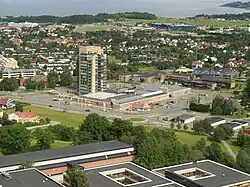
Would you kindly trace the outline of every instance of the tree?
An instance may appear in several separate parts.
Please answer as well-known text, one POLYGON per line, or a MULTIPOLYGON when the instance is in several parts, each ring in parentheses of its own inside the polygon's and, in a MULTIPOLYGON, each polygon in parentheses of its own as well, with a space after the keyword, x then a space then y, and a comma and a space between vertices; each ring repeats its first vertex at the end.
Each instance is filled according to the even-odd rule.
POLYGON ((226 140, 230 139, 233 135, 234 132, 233 132, 232 128, 229 127, 225 125, 221 125, 217 127, 216 127, 214 131, 213 136, 217 141, 226 140))
POLYGON ((137 151, 137 157, 136 162, 145 167, 149 169, 152 169, 163 165, 165 161, 164 156, 164 144, 160 144, 158 140, 154 137, 147 136, 142 143, 138 146, 137 151))
POLYGON ((207 147, 206 152, 206 157, 211 160, 221 163, 223 160, 223 154, 220 144, 214 142, 209 146, 207 147))
POLYGON ((214 99, 212 103, 212 108, 211 112, 212 114, 221 115, 223 114, 223 110, 222 108, 224 104, 224 97, 220 95, 217 95, 214 99))
POLYGON ((73 78, 70 71, 68 70, 64 71, 60 74, 60 85, 63 86, 68 86, 72 84, 73 82, 73 78))
POLYGON ((250 173, 250 150, 248 149, 244 149, 246 150, 240 150, 240 151, 236 159, 236 168, 240 170, 245 172, 250 173))
POLYGON ((110 128, 113 138, 120 140, 119 139, 123 136, 131 136, 131 134, 133 130, 133 126, 131 122, 132 121, 127 120, 123 120, 121 119, 115 118, 112 123, 111 128, 111 130, 110 128))
POLYGON ((17 78, 12 77, 10 78, 5 78, 1 81, 0 86, 0 90, 7 91, 16 91, 19 87, 18 83, 16 79, 17 78))
POLYGON ((2 118, 3 122, 7 121, 9 117, 8 118, 8 114, 4 112, 2 118))
POLYGON ((14 154, 21 153, 27 151, 30 145, 30 133, 25 127, 19 126, 14 125, 7 128, 4 128, 4 132, 2 138, 2 147, 7 154, 14 154))
POLYGON ((79 166, 74 166, 73 168, 68 171, 67 172, 67 176, 69 184, 69 187, 90 187, 89 179, 83 168, 82 168, 79 166))
POLYGON ((19 102, 17 102, 15 106, 15 111, 17 112, 20 111, 18 112, 23 112, 24 111, 23 104, 19 102))
POLYGON ((49 73, 47 77, 48 81, 48 87, 53 88, 55 88, 57 83, 59 82, 59 76, 57 72, 53 71, 49 72, 49 73))
POLYGON ((188 125, 186 124, 184 124, 183 128, 186 132, 188 129, 188 125))
POLYGON ((93 140, 104 141, 112 139, 112 137, 110 137, 111 133, 108 129, 112 126, 111 125, 109 121, 106 117, 100 116, 98 114, 92 113, 94 114, 89 114, 85 119, 83 123, 80 127, 80 131, 86 131, 93 140))
POLYGON ((54 89, 56 86, 56 78, 53 77, 52 76, 48 82, 48 87, 54 89))
POLYGON ((243 131, 244 130, 240 130, 237 136, 237 143, 239 146, 243 146, 245 142, 245 136, 246 136, 243 131))
POLYGON ((171 125, 171 129, 174 129, 175 128, 175 124, 173 123, 169 124, 171 125))
POLYGON ((202 121, 198 121, 194 122, 193 127, 194 132, 198 133, 199 134, 211 134, 213 131, 213 127, 204 120, 200 120, 202 121))
POLYGON ((37 129, 34 133, 36 137, 35 136, 36 142, 37 147, 41 150, 43 150, 51 148, 52 142, 53 144, 55 140, 53 134, 49 131, 45 129, 39 129, 41 128, 37 129))
POLYGON ((205 138, 203 137, 194 145, 194 149, 202 151, 204 153, 206 148, 206 144, 207 142, 205 138))
POLYGON ((178 122, 177 127, 179 130, 182 128, 182 125, 179 123, 178 122))
POLYGON ((23 162, 19 168, 20 169, 25 169, 32 168, 34 163, 30 161, 27 160, 26 162, 25 160, 24 164, 23 162))

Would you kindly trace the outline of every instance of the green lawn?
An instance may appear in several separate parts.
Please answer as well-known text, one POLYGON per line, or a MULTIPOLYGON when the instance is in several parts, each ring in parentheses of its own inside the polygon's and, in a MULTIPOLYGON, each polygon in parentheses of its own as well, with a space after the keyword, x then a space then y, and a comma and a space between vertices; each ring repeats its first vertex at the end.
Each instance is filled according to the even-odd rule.
POLYGON ((140 67, 139 70, 145 73, 152 73, 157 71, 157 69, 155 67, 151 66, 149 67, 140 67))
POLYGON ((229 139, 231 140, 227 140, 227 142, 235 154, 238 155, 239 151, 240 151, 241 147, 236 144, 236 141, 238 140, 234 139, 229 139))
POLYGON ((120 28, 117 26, 101 25, 91 25, 87 26, 82 26, 78 27, 73 31, 81 33, 84 32, 90 32, 105 31, 117 30, 120 28))
POLYGON ((141 122, 146 120, 142 118, 141 118, 130 118, 129 120, 132 122, 141 122))
MULTIPOLYGON (((191 145, 191 146, 196 144, 198 140, 199 141, 201 138, 205 137, 206 139, 206 136, 191 134, 193 133, 182 132, 176 131, 175 133, 178 139, 182 144, 186 144, 191 145)), ((211 143, 209 142, 208 142, 209 144, 211 143)))
POLYGON ((68 147, 72 145, 72 142, 67 142, 63 141, 55 140, 54 144, 52 144, 52 148, 61 148, 68 147))
POLYGON ((54 121, 57 121, 62 123, 62 125, 71 126, 71 127, 78 128, 79 126, 82 122, 85 117, 84 115, 77 114, 64 112, 50 109, 35 106, 29 105, 31 106, 25 106, 24 109, 26 111, 30 111, 37 112, 40 117, 42 118, 46 118, 46 117, 54 121))
POLYGON ((179 23, 195 25, 202 26, 208 26, 221 27, 225 27, 242 26, 246 26, 250 24, 250 22, 248 21, 243 21, 239 20, 233 21, 232 20, 218 21, 214 19, 201 18, 193 19, 185 19, 167 18, 159 18, 155 20, 151 20, 127 19, 121 19, 128 22, 134 22, 141 23, 139 22, 146 23, 179 23))

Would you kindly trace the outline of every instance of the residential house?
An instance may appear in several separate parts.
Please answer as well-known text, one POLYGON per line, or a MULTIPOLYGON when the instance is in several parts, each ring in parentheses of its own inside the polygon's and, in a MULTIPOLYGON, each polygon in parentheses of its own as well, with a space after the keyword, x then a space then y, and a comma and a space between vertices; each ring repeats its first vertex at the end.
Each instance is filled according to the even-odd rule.
POLYGON ((12 108, 14 106, 13 101, 12 99, 6 98, 0 98, 0 108, 4 109, 8 108, 12 108))
POLYGON ((28 122, 37 123, 39 122, 39 117, 37 113, 35 112, 18 112, 20 111, 13 113, 9 115, 9 120, 15 121, 19 123, 24 123, 28 122))

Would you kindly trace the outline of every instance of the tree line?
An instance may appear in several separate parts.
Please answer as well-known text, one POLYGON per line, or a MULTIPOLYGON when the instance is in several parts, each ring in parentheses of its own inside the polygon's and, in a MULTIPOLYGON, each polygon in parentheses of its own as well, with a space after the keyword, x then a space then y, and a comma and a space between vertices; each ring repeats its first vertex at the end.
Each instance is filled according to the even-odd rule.
POLYGON ((143 19, 152 20, 157 19, 157 16, 153 14, 145 12, 126 12, 124 13, 117 13, 111 14, 105 13, 101 13, 94 15, 75 15, 65 16, 63 17, 46 15, 40 16, 21 16, 17 17, 9 16, 8 17, 4 19, 0 19, 0 21, 5 22, 14 22, 18 23, 22 22, 26 22, 47 23, 55 23, 60 24, 64 23, 69 24, 85 24, 98 23, 103 22, 109 19, 119 19, 123 18, 132 19, 143 19))
POLYGON ((192 161, 208 158, 229 166, 234 166, 234 161, 227 153, 222 150, 220 145, 216 142, 214 142, 210 145, 207 144, 207 140, 203 138, 197 142, 194 146, 183 144, 179 142, 175 133, 172 129, 163 129, 155 128, 149 132, 144 126, 134 126, 129 120, 115 119, 111 122, 106 117, 100 116, 97 114, 90 114, 85 118, 83 122, 77 130, 72 127, 68 127, 60 125, 52 126, 42 129, 38 129, 34 131, 29 131, 23 127, 17 126, 3 127, 0 131, 0 143, 2 151, 6 154, 13 154, 25 152, 33 150, 42 150, 51 148, 52 145, 55 140, 71 141, 73 145, 77 145, 110 140, 118 140, 122 142, 134 145, 137 151, 135 162, 144 167, 151 169, 192 161), (32 139, 35 144, 35 146, 31 144, 32 139), (216 156, 220 154, 220 158, 216 156))

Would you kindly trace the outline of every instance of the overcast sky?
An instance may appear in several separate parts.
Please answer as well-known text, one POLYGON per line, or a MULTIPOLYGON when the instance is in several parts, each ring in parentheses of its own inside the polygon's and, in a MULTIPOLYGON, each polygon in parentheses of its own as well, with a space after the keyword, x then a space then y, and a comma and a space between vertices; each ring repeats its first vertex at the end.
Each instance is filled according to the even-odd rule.
POLYGON ((102 12, 113 12, 136 11, 146 11, 154 13, 161 16, 167 16, 180 17, 191 16, 195 14, 202 13, 222 13, 226 12, 231 13, 237 12, 241 12, 244 10, 234 9, 224 9, 219 7, 220 4, 231 1, 229 0, 0 0, 0 15, 60 15, 83 14, 94 14, 102 12))

